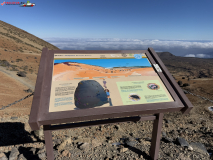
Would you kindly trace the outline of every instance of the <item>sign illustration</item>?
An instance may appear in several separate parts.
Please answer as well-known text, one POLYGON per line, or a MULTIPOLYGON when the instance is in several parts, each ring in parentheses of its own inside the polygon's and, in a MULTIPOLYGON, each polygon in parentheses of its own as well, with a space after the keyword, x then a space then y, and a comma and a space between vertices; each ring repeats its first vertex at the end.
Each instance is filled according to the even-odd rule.
POLYGON ((138 53, 136 54, 129 53, 125 54, 66 54, 54 55, 52 82, 49 111, 52 112, 68 110, 74 110, 101 107, 110 107, 122 105, 142 104, 146 103, 169 102, 173 100, 157 74, 151 65, 144 53, 138 53))

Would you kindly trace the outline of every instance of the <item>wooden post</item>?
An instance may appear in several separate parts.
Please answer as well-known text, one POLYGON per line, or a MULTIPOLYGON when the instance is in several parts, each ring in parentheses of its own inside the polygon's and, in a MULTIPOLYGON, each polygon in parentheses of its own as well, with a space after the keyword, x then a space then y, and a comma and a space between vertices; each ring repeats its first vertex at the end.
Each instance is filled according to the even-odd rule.
POLYGON ((44 135, 46 150, 47 156, 47 160, 54 160, 53 143, 52 140, 52 131, 50 130, 46 130, 51 126, 47 125, 48 126, 44 125, 44 131, 43 129, 44 133, 44 135))
POLYGON ((160 146, 161 132, 163 117, 164 114, 162 113, 158 113, 160 114, 156 114, 156 119, 154 121, 153 126, 152 137, 151 142, 150 155, 153 160, 157 160, 158 158, 159 150, 160 146))

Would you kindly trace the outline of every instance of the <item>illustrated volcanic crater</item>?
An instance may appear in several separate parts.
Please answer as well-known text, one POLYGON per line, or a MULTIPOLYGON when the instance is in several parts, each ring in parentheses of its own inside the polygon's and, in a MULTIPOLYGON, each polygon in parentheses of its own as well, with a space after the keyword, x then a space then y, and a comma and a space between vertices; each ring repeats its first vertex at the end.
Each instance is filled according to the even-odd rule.
POLYGON ((106 68, 98 66, 85 64, 73 62, 65 62, 63 63, 58 63, 54 65, 53 80, 71 80, 75 78, 73 77, 85 77, 89 79, 93 79, 93 77, 97 77, 102 76, 109 78, 115 77, 118 76, 123 76, 127 77, 132 75, 151 76, 155 76, 157 75, 153 69, 152 67, 140 68, 142 67, 124 67, 106 68))

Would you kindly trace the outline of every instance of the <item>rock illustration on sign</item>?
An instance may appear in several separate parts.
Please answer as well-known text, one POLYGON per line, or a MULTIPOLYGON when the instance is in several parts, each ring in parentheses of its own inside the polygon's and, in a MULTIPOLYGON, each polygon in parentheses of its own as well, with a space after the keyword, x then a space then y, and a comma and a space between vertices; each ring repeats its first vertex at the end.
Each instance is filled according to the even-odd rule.
POLYGON ((78 83, 78 87, 76 89, 75 94, 74 92, 75 105, 77 108, 82 109, 97 107, 101 106, 107 103, 109 103, 106 92, 105 93, 104 89, 97 81, 93 80, 83 80, 78 83))
POLYGON ((154 83, 150 83, 146 86, 150 89, 153 90, 158 90, 160 88, 159 85, 158 85, 154 83))
POLYGON ((129 95, 129 99, 133 101, 139 101, 141 98, 138 94, 134 93, 132 93, 129 95))

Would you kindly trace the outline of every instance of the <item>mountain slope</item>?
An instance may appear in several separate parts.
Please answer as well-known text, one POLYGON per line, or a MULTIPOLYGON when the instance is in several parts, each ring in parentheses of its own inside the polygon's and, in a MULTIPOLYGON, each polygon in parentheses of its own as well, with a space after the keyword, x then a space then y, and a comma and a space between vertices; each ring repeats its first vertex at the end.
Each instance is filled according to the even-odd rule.
POLYGON ((161 59, 170 72, 171 73, 175 75, 181 75, 179 76, 185 75, 190 76, 188 77, 192 79, 195 78, 213 78, 213 59, 207 59, 191 57, 185 57, 175 56, 173 55, 169 52, 157 52, 158 55, 161 59))
MULTIPOLYGON (((34 90, 35 84, 36 82, 39 65, 41 55, 43 47, 48 47, 49 50, 60 50, 60 49, 49 43, 25 31, 7 23, 0 21, 0 81, 0 88, 1 92, 0 101, 1 101, 0 108, 14 102, 24 97, 31 93, 27 93, 23 90, 31 89, 34 90), (21 71, 21 77, 16 74, 21 71)), ((10 110, 16 113, 15 108, 23 109, 22 113, 26 112, 29 113, 32 101, 32 97, 22 102, 18 103, 4 110, 10 110), (23 106, 29 106, 26 108, 23 106)))
POLYGON ((2 21, 0 21, 0 48, 6 49, 17 52, 31 51, 36 53, 40 53, 45 46, 48 47, 49 50, 58 50, 60 49, 51 44, 29 33, 25 31, 7 23, 2 21), (9 42, 9 46, 8 44, 9 42))

